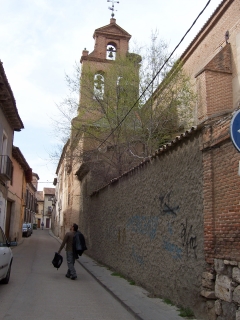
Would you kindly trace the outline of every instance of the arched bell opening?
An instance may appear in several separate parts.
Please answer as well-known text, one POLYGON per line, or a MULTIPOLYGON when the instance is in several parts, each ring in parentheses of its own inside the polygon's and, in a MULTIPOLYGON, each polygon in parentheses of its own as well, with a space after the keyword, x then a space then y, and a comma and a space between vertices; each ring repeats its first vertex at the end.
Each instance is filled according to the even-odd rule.
POLYGON ((115 60, 116 58, 116 51, 117 53, 116 44, 112 42, 107 45, 106 54, 106 59, 111 60, 115 60))

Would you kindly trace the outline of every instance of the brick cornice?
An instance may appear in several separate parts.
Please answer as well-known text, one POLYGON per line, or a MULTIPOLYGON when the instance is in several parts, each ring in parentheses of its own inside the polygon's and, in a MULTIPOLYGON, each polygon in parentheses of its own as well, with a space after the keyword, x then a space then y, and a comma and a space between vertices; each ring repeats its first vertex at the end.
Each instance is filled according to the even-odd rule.
POLYGON ((222 17, 223 15, 230 6, 235 0, 223 0, 213 13, 212 15, 205 24, 197 35, 183 53, 180 58, 180 59, 183 63, 187 61, 187 60, 192 54, 207 35, 214 27, 222 17))

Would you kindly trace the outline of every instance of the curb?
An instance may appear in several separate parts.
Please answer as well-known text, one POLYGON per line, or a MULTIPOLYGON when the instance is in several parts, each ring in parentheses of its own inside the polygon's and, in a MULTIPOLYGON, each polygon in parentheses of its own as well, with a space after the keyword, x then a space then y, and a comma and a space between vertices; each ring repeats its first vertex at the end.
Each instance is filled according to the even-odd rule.
MULTIPOLYGON (((137 319, 140 320, 145 320, 141 317, 135 312, 126 304, 107 286, 97 277, 87 268, 86 267, 84 264, 79 261, 79 259, 76 259, 76 260, 91 276, 107 291, 118 301, 121 305, 137 319)), ((53 230, 49 230, 49 235, 56 239, 59 243, 62 243, 62 240, 54 235, 52 231, 53 230)), ((92 258, 88 256, 88 258, 92 259, 93 260, 92 258)))
MULTIPOLYGON (((86 267, 83 263, 78 260, 75 260, 95 279, 106 291, 107 291, 119 302, 120 302, 121 305, 137 319, 140 320, 145 320, 141 317, 136 313, 126 304, 107 286, 97 277, 87 268, 86 267)), ((92 258, 88 256, 88 258, 92 259, 92 258)), ((105 268, 104 265, 103 267, 105 268)))

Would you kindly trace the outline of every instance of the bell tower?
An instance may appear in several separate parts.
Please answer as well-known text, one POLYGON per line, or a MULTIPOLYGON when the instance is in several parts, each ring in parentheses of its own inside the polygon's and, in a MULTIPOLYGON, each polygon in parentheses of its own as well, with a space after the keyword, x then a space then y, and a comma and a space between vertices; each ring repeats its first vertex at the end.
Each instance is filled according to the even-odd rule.
MULTIPOLYGON (((82 65, 81 70, 80 96, 79 105, 79 111, 83 108, 90 107, 94 100, 99 99, 103 99, 105 76, 107 74, 107 70, 111 63, 119 57, 124 58, 128 55, 129 46, 129 42, 131 35, 118 25, 116 23, 113 13, 109 24, 99 28, 94 31, 93 37, 95 41, 94 50, 90 53, 85 48, 82 52, 82 55, 80 61, 82 65), (93 89, 91 95, 89 88, 93 89)), ((81 117, 83 121, 86 116, 83 115, 81 117)))
POLYGON ((81 61, 83 68, 86 63, 91 61, 91 64, 97 63, 99 62, 104 63, 108 63, 109 60, 114 60, 117 55, 126 55, 128 51, 129 47, 129 41, 132 36, 118 25, 116 23, 116 18, 110 18, 110 24, 103 27, 96 29, 93 35, 95 42, 94 50, 89 54, 88 50, 83 50, 82 54, 81 61))

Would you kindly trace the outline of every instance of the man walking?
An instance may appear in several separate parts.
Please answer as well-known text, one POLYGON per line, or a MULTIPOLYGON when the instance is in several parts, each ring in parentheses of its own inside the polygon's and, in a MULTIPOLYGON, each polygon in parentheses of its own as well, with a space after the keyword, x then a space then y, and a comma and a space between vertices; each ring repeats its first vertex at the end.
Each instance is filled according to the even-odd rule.
POLYGON ((72 279, 70 280, 74 280, 77 278, 76 271, 74 267, 75 259, 75 253, 73 250, 73 238, 76 233, 78 229, 78 225, 74 223, 70 228, 70 232, 67 232, 64 237, 63 241, 58 251, 59 255, 65 244, 66 246, 66 257, 67 261, 68 269, 66 276, 66 277, 72 279))

